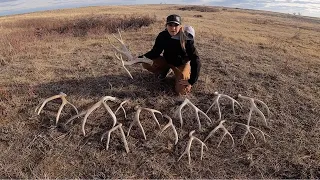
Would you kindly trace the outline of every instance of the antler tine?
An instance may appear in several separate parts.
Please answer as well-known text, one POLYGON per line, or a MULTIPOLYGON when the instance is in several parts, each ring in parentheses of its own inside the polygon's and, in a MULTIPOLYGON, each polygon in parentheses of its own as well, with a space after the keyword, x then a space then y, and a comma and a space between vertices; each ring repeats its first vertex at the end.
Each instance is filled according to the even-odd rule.
POLYGON ((137 123, 142 132, 143 135, 145 140, 146 140, 146 137, 145 132, 141 123, 139 119, 140 113, 142 109, 143 108, 139 107, 136 112, 135 115, 134 119, 130 125, 127 133, 127 136, 129 136, 130 132, 131 129, 134 124, 137 123))
POLYGON ((157 110, 148 108, 141 108, 144 110, 151 112, 152 114, 153 119, 155 120, 160 130, 160 128, 161 128, 158 120, 156 116, 155 117, 155 113, 161 114, 161 116, 163 116, 161 112, 157 110))
POLYGON ((236 124, 245 126, 246 130, 246 131, 243 136, 242 139, 242 145, 243 143, 245 138, 248 133, 250 133, 250 134, 253 138, 255 145, 256 143, 256 139, 252 132, 251 132, 250 128, 252 128, 258 131, 262 134, 264 142, 266 142, 266 140, 265 136, 271 137, 270 136, 264 133, 264 132, 257 128, 249 125, 247 124, 246 124, 235 122, 236 124))
POLYGON ((225 132, 224 133, 221 138, 221 140, 220 140, 218 145, 217 148, 219 147, 222 141, 225 136, 225 135, 229 135, 231 137, 232 143, 232 147, 234 147, 234 139, 228 130, 224 127, 223 122, 224 124, 225 120, 221 120, 223 121, 220 121, 219 125, 213 129, 205 139, 204 142, 206 142, 209 138, 210 137, 219 129, 221 129, 225 132))
POLYGON ((117 59, 121 60, 122 64, 122 65, 125 70, 129 75, 131 78, 132 80, 133 78, 133 77, 130 72, 125 66, 125 63, 123 59, 121 54, 119 54, 119 57, 115 52, 114 55, 115 55, 117 59))
POLYGON ((161 130, 159 134, 159 135, 165 131, 168 127, 172 127, 173 133, 174 131, 175 139, 175 144, 179 143, 178 142, 178 134, 174 125, 173 124, 172 119, 167 115, 162 116, 169 120, 169 121, 161 130))
POLYGON ((42 104, 39 109, 36 108, 35 111, 37 112, 38 116, 45 105, 47 103, 52 100, 59 98, 63 101, 62 102, 58 110, 56 118, 56 124, 58 124, 59 119, 63 108, 66 104, 70 104, 75 110, 78 115, 78 111, 77 109, 73 104, 68 101, 67 101, 66 97, 67 95, 65 93, 61 92, 60 91, 59 95, 57 95, 47 98, 42 104), (38 110, 38 112, 36 111, 38 110))
POLYGON ((234 106, 235 103, 239 105, 241 107, 240 103, 231 97, 227 95, 223 94, 219 94, 218 92, 214 92, 214 94, 217 96, 214 98, 214 102, 211 105, 206 112, 206 115, 213 106, 215 104, 217 105, 219 116, 219 120, 221 120, 221 111, 219 101, 220 97, 223 97, 228 99, 232 101, 232 109, 235 116, 235 106, 234 108, 235 104, 234 106))
POLYGON ((191 161, 191 157, 190 153, 191 147, 193 140, 194 140, 198 141, 201 145, 201 159, 200 157, 201 161, 203 157, 203 148, 204 146, 207 150, 208 149, 204 142, 203 142, 199 139, 197 137, 193 136, 193 133, 196 131, 194 130, 189 133, 189 137, 190 137, 185 150, 179 158, 178 161, 181 159, 184 154, 187 154, 188 158, 188 161, 189 165, 191 161))
POLYGON ((109 146, 111 132, 116 131, 114 130, 119 129, 121 134, 122 140, 127 153, 129 152, 129 148, 128 145, 124 132, 122 128, 122 124, 120 123, 116 126, 115 126, 106 132, 102 134, 100 141, 101 139, 101 143, 103 139, 106 134, 107 134, 107 141, 106 150, 108 150, 109 146))
POLYGON ((123 106, 123 104, 127 103, 128 101, 129 100, 124 100, 126 101, 121 102, 119 106, 116 110, 114 114, 115 114, 119 111, 117 110, 120 110, 120 108, 123 110, 125 118, 127 118, 126 112, 123 106))
POLYGON ((84 136, 86 135, 85 130, 85 124, 88 117, 92 112, 103 104, 108 113, 110 114, 113 120, 113 127, 114 127, 117 121, 115 114, 114 114, 110 108, 106 103, 105 101, 113 101, 117 100, 117 98, 109 96, 105 96, 101 98, 100 99, 100 100, 89 108, 89 109, 86 110, 81 112, 80 114, 73 116, 68 120, 67 121, 65 124, 67 124, 76 118, 81 117, 79 116, 85 115, 83 121, 82 119, 82 124, 81 128, 84 136))
POLYGON ((182 111, 181 113, 182 108, 186 105, 190 105, 195 111, 196 116, 199 127, 199 130, 201 130, 201 124, 199 116, 199 113, 203 114, 211 123, 212 121, 207 115, 207 114, 202 111, 198 108, 192 103, 191 102, 190 100, 186 98, 182 104, 181 104, 176 112, 176 113, 179 117, 181 126, 182 127, 183 122, 182 115, 182 111))
POLYGON ((252 98, 244 96, 243 96, 240 94, 237 96, 242 99, 249 100, 251 105, 250 110, 247 121, 247 125, 249 125, 251 118, 252 112, 255 111, 262 117, 264 121, 266 126, 267 126, 267 121, 265 115, 261 112, 256 105, 255 101, 256 101, 260 103, 267 108, 268 112, 269 115, 269 109, 265 103, 259 100, 252 98))

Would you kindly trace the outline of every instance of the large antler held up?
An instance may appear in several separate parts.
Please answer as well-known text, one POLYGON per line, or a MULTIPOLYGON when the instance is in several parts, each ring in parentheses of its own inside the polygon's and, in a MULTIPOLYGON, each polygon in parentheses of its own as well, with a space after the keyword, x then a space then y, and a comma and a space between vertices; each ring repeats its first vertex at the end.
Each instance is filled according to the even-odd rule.
POLYGON ((115 55, 117 58, 117 59, 121 60, 122 64, 122 65, 131 78, 133 79, 132 75, 131 74, 127 68, 126 69, 125 65, 132 65, 138 63, 145 63, 152 64, 153 62, 153 61, 145 57, 141 58, 138 58, 134 59, 131 53, 125 45, 124 41, 123 40, 119 28, 118 30, 119 38, 118 38, 113 34, 114 37, 117 41, 121 43, 121 48, 117 48, 116 46, 112 44, 110 39, 108 38, 109 41, 112 46, 115 50, 115 51, 119 53, 119 55, 118 56, 116 52, 115 55), (122 57, 122 55, 126 56, 128 60, 129 61, 124 61, 122 57))

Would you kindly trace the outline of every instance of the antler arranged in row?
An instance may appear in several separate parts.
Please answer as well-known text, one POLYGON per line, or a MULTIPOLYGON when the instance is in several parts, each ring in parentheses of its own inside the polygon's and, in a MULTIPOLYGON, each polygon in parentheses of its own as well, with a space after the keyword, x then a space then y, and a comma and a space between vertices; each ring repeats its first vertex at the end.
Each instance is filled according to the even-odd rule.
POLYGON ((174 125, 173 124, 172 119, 167 115, 162 116, 169 120, 169 121, 161 130, 159 134, 159 135, 163 132, 169 127, 171 127, 174 133, 175 137, 175 144, 179 143, 178 142, 178 134, 176 129, 174 125))
POLYGON ((153 119, 155 120, 159 128, 160 128, 160 125, 158 120, 155 115, 155 113, 161 114, 161 115, 163 114, 159 111, 154 109, 138 107, 139 106, 135 107, 136 108, 136 112, 134 118, 134 119, 130 125, 129 129, 128 130, 127 136, 129 136, 130 132, 131 129, 134 124, 138 124, 138 125, 142 132, 145 140, 146 138, 146 137, 144 129, 140 121, 140 114, 142 110, 145 110, 151 112, 152 114, 153 119))
POLYGON ((217 97, 215 97, 213 102, 211 106, 210 106, 206 112, 206 115, 213 106, 214 105, 216 104, 218 109, 219 116, 219 120, 221 120, 221 112, 219 103, 219 99, 222 97, 222 98, 226 98, 232 101, 232 109, 235 116, 235 103, 239 105, 241 107, 240 103, 234 99, 227 95, 221 94, 217 93, 219 92, 214 92, 214 95, 217 97))
POLYGON ((118 48, 112 44, 110 39, 108 38, 109 41, 112 46, 119 54, 119 57, 116 52, 115 54, 116 58, 122 61, 122 65, 131 78, 133 79, 132 75, 131 74, 127 68, 126 69, 125 65, 132 65, 138 63, 147 63, 151 65, 153 62, 152 60, 145 57, 141 58, 138 58, 134 59, 131 53, 125 45, 123 40, 119 29, 118 28, 118 33, 120 38, 117 38, 113 33, 114 38, 119 42, 121 43, 121 49, 118 48), (124 61, 122 57, 122 55, 126 56, 128 59, 128 61, 124 61))
POLYGON ((263 104, 261 105, 267 109, 268 118, 269 117, 270 111, 268 107, 265 103, 260 100, 244 96, 243 96, 240 94, 237 96, 242 99, 249 100, 251 105, 250 110, 247 121, 247 123, 248 125, 251 119, 252 112, 255 111, 262 117, 264 121, 266 126, 267 126, 267 123, 265 115, 259 110, 256 104, 257 101, 258 103, 263 104))
POLYGON ((264 107, 267 109, 267 113, 269 118, 270 111, 268 107, 265 103, 260 100, 244 96, 243 96, 239 94, 238 97, 242 99, 249 100, 251 105, 248 117, 247 122, 246 124, 236 122, 236 124, 244 126, 246 130, 242 138, 242 145, 243 143, 245 138, 248 133, 253 137, 254 143, 256 143, 256 139, 254 135, 251 131, 251 129, 252 129, 256 130, 262 134, 264 142, 266 142, 265 136, 270 136, 266 134, 261 130, 255 127, 251 126, 250 125, 251 118, 253 110, 254 111, 255 111, 263 118, 265 125, 267 125, 267 121, 265 116, 258 108, 256 104, 256 102, 260 103, 264 107))
POLYGON ((201 161, 203 157, 203 148, 204 146, 207 150, 208 149, 204 142, 201 141, 201 140, 194 136, 193 135, 195 131, 196 130, 194 130, 190 132, 189 135, 189 140, 188 142, 185 150, 179 158, 178 161, 182 158, 183 155, 187 154, 188 158, 188 161, 190 165, 191 159, 190 151, 193 140, 194 140, 198 141, 201 145, 201 159, 200 157, 201 161))
POLYGON ((127 153, 129 152, 129 149, 125 134, 122 128, 122 124, 120 122, 118 125, 112 128, 103 134, 102 133, 101 139, 101 143, 103 139, 106 134, 107 134, 107 139, 106 150, 108 150, 109 146, 109 144, 111 132, 116 131, 114 130, 119 129, 121 134, 122 140, 127 153))
MULTIPOLYGON (((36 108, 35 111, 35 113, 36 111, 38 116, 45 105, 47 103, 52 100, 60 98, 62 100, 62 104, 61 104, 57 113, 56 120, 56 124, 58 124, 59 118, 63 108, 66 104, 70 104, 75 110, 78 115, 78 111, 77 109, 73 104, 66 100, 66 96, 67 96, 65 93, 61 92, 60 91, 59 95, 55 95, 44 100, 39 109, 36 108)), ((39 107, 38 105, 37 107, 39 107)))
POLYGON ((207 114, 202 111, 193 104, 190 100, 186 98, 182 104, 181 104, 176 112, 176 116, 178 116, 180 120, 181 128, 183 124, 182 113, 182 111, 181 113, 183 107, 187 105, 191 106, 195 111, 196 116, 198 124, 199 130, 201 130, 201 124, 199 116, 199 113, 203 114, 209 121, 211 124, 212 120, 207 116, 207 114))
POLYGON ((105 101, 116 101, 117 99, 117 98, 109 96, 104 96, 96 103, 88 109, 84 111, 83 111, 79 114, 72 117, 68 120, 67 120, 66 124, 67 124, 76 118, 80 117, 81 116, 85 115, 83 120, 82 123, 82 131, 84 136, 86 135, 85 130, 85 124, 88 117, 93 111, 102 105, 104 106, 107 111, 111 116, 113 120, 113 128, 116 125, 117 121, 117 119, 115 115, 108 105, 107 105, 105 101))
POLYGON ((225 135, 229 135, 231 137, 232 143, 232 147, 234 147, 234 140, 232 136, 229 131, 225 128, 223 124, 225 121, 226 120, 221 120, 223 121, 220 121, 219 125, 213 129, 205 139, 204 142, 206 142, 218 129, 222 129, 224 132, 224 134, 223 134, 219 143, 217 147, 219 147, 222 141, 225 136, 225 135))

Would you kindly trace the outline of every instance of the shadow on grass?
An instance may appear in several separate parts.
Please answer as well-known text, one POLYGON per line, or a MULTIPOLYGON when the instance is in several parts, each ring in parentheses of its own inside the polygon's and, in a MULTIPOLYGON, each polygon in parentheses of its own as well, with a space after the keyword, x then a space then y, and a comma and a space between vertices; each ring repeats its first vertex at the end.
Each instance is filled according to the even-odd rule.
POLYGON ((22 84, 12 85, 8 88, 11 93, 17 95, 25 95, 26 93, 33 94, 38 97, 42 98, 46 98, 63 92, 70 96, 70 95, 75 96, 82 98, 92 98, 106 96, 114 96, 120 98, 146 98, 150 97, 159 96, 159 94, 166 94, 170 96, 174 96, 175 95, 173 87, 174 87, 174 79, 170 77, 167 78, 163 81, 158 80, 153 74, 147 73, 135 73, 133 75, 134 79, 132 79, 126 75, 106 75, 95 77, 88 77, 81 79, 67 79, 59 81, 50 82, 37 85, 33 86, 26 84, 22 84))

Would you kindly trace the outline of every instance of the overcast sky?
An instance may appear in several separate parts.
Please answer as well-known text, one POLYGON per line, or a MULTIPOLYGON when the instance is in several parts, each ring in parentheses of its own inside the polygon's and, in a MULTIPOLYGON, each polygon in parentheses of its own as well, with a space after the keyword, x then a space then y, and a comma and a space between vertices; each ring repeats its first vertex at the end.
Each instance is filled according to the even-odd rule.
POLYGON ((25 13, 29 12, 65 8, 71 8, 88 6, 111 5, 122 5, 145 4, 182 4, 205 5, 220 6, 262 10, 272 11, 285 13, 296 14, 300 14, 304 16, 320 17, 320 0, 120 0, 77 0, 0 0, 0 16, 25 13))

